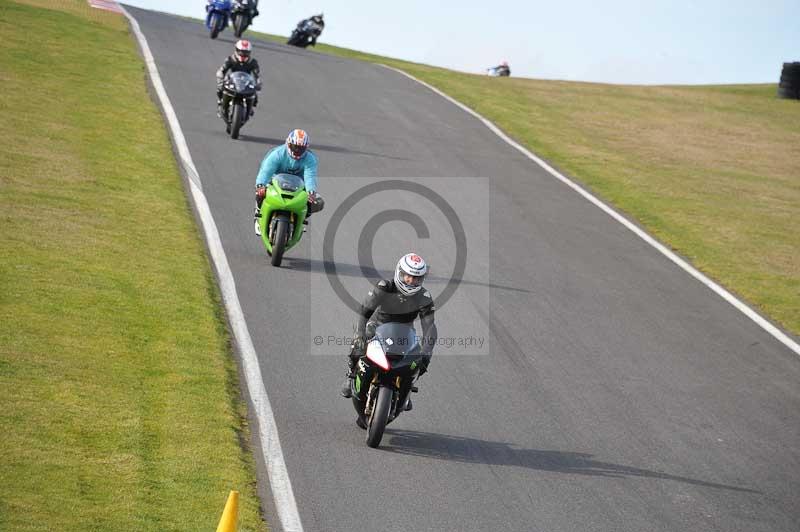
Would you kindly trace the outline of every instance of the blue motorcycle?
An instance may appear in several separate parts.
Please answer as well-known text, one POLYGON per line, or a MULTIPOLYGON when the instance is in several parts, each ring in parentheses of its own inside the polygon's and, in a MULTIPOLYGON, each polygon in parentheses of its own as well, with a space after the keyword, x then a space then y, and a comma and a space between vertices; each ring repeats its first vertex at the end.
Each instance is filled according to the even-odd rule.
POLYGON ((210 32, 211 39, 216 39, 219 33, 227 27, 230 19, 232 8, 232 4, 231 0, 207 0, 206 11, 207 9, 206 26, 210 32))

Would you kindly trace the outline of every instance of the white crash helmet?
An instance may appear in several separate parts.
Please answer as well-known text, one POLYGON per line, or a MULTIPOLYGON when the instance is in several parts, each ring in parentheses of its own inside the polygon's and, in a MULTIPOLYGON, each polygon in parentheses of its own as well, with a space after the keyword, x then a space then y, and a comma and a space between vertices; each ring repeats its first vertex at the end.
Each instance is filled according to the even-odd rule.
POLYGON ((395 284, 399 291, 406 295, 411 295, 421 290, 424 279, 428 269, 427 265, 423 258, 413 252, 405 255, 398 261, 394 277, 395 284), (407 283, 404 278, 404 274, 415 278, 413 283, 407 283))
POLYGON ((246 63, 250 60, 252 53, 253 47, 250 41, 243 39, 236 42, 234 55, 237 61, 242 64, 246 63))

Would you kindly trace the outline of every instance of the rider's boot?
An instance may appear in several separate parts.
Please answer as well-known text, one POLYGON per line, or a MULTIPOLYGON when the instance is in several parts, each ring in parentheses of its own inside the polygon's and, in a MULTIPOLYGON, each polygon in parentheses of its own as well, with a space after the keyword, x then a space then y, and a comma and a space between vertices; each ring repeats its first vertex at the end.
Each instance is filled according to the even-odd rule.
POLYGON ((255 108, 257 107, 259 102, 258 100, 258 96, 256 93, 253 104, 250 109, 249 115, 250 117, 254 116, 255 112, 255 108))
POLYGON ((255 233, 258 237, 262 235, 260 227, 260 223, 261 214, 260 209, 259 207, 255 207, 254 212, 254 229, 255 233))
POLYGON ((418 391, 418 387, 413 385, 412 385, 407 399, 405 407, 405 411, 411 411, 413 408, 412 401, 410 395, 412 393, 417 393, 418 391))
POLYGON ((345 398, 352 398, 352 382, 355 376, 354 367, 354 362, 352 358, 348 357, 348 369, 345 380, 343 384, 340 392, 341 396, 345 398))

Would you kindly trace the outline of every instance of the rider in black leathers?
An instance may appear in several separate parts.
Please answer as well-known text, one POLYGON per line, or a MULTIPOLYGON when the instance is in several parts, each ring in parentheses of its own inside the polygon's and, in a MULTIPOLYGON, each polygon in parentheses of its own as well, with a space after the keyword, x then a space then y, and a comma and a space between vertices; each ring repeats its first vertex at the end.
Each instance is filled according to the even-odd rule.
MULTIPOLYGON (((217 96, 218 116, 222 117, 224 109, 223 100, 223 92, 222 88, 224 79, 228 73, 242 71, 250 74, 256 79, 256 91, 261 90, 261 82, 259 65, 256 59, 252 57, 252 43, 247 40, 243 39, 236 42, 234 53, 227 57, 216 73, 217 89, 217 96)), ((253 104, 254 109, 258 104, 258 95, 256 94, 253 104)))
MULTIPOLYGON (((418 316, 422 327, 422 352, 425 357, 419 365, 419 376, 423 375, 428 369, 438 334, 434 321, 435 306, 431 294, 421 286, 427 271, 427 266, 422 258, 412 253, 401 258, 395 271, 394 279, 378 281, 368 294, 361 306, 354 341, 348 356, 348 372, 340 394, 347 398, 352 397, 351 382, 354 377, 354 370, 358 359, 364 356, 367 341, 372 337, 377 326, 389 322, 407 323, 411 325, 418 316)), ((411 410, 410 400, 406 409, 411 410)))
POLYGON ((318 30, 314 31, 312 35, 312 40, 311 45, 315 46, 317 39, 321 33, 324 28, 325 24, 323 19, 323 15, 321 12, 319 15, 315 15, 307 19, 300 21, 297 26, 298 30, 302 28, 304 24, 308 21, 315 23, 318 27, 318 30))
MULTIPOLYGON (((252 9, 252 16, 253 18, 258 16, 259 15, 258 4, 258 0, 252 0, 250 4, 250 8, 252 9)), ((210 8, 210 4, 212 3, 212 0, 207 0, 206 11, 208 12, 210 8)))
POLYGON ((495 74, 500 77, 509 77, 511 72, 508 62, 504 61, 499 65, 489 70, 494 70, 495 74))
POLYGON ((253 15, 252 13, 253 18, 257 17, 259 15, 258 4, 258 0, 251 0, 250 6, 253 11, 253 15))

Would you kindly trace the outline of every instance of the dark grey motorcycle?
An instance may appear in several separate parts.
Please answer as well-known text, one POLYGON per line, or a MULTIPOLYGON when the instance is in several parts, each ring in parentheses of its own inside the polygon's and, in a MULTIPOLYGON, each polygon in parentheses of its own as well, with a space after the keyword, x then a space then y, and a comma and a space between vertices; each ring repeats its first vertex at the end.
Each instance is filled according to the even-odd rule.
POLYGON ((253 0, 233 0, 231 16, 235 37, 240 38, 245 31, 252 23, 255 17, 256 9, 253 0))
POLYGON ((305 20, 300 22, 297 27, 293 32, 287 41, 288 45, 304 48, 315 43, 322 31, 322 27, 311 20, 305 20))
POLYGON ((374 448, 379 447, 386 425, 398 417, 406 408, 410 393, 418 391, 413 382, 419 374, 419 363, 423 357, 420 341, 412 325, 400 323, 387 323, 377 326, 374 335, 367 344, 366 354, 359 360, 352 383, 352 402, 358 416, 357 424, 367 431, 366 444, 374 448))
POLYGON ((234 140, 239 137, 240 128, 247 122, 254 112, 257 87, 255 78, 249 72, 231 72, 224 78, 222 89, 222 100, 223 118, 227 126, 226 131, 234 140))

